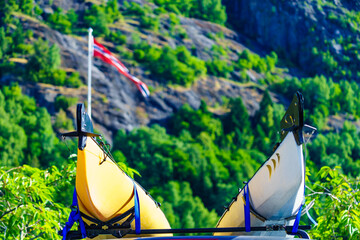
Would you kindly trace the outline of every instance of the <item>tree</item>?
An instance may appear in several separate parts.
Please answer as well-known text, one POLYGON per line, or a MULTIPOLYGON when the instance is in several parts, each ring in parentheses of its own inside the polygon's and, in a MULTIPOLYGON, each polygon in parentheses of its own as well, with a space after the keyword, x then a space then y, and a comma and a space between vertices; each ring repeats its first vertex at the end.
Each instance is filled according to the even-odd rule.
POLYGON ((74 176, 73 166, 60 171, 54 166, 47 170, 41 170, 24 165, 20 167, 10 169, 0 168, 0 207, 1 211, 0 220, 0 237, 3 239, 36 239, 40 238, 47 239, 59 239, 57 232, 60 228, 59 223, 66 223, 70 209, 54 201, 54 195, 58 187, 68 184, 74 176))
POLYGON ((34 54, 31 55, 28 62, 26 66, 27 77, 31 80, 37 82, 41 81, 44 82, 51 82, 50 78, 53 71, 60 67, 61 61, 60 50, 58 46, 54 44, 50 46, 48 42, 40 39, 34 43, 34 54))
POLYGON ((194 6, 191 12, 190 13, 190 17, 194 17, 202 19, 207 20, 220 24, 225 24, 227 17, 225 9, 225 6, 222 5, 221 0, 200 0, 194 2, 194 6))
POLYGON ((214 227, 218 218, 218 217, 214 210, 210 211, 205 208, 200 198, 193 195, 193 191, 192 191, 188 182, 181 182, 171 181, 160 187, 156 187, 151 190, 152 195, 162 195, 156 199, 162 202, 164 207, 164 211, 169 221, 172 228, 189 228, 210 227, 214 227))
MULTIPOLYGON (((54 13, 49 16, 47 20, 53 28, 67 34, 71 33, 72 22, 69 21, 68 16, 68 15, 63 13, 61 8, 57 8, 54 13)), ((75 12, 70 12, 70 16, 74 16, 73 13, 75 12)))
POLYGON ((307 197, 309 201, 315 199, 316 203, 314 207, 314 210, 317 216, 318 226, 310 231, 312 238, 317 239, 359 239, 360 235, 360 207, 359 203, 360 199, 360 191, 358 190, 359 178, 350 178, 340 173, 340 167, 331 168, 326 166, 321 168, 318 174, 319 180, 309 187, 310 192, 307 197))
POLYGON ((272 151, 273 147, 278 140, 279 142, 279 136, 278 132, 280 129, 280 122, 283 110, 281 109, 276 110, 276 106, 273 102, 268 91, 265 91, 262 99, 260 103, 260 108, 256 113, 254 117, 253 128, 254 126, 254 137, 255 135, 254 143, 257 148, 264 154, 269 155, 272 151))
POLYGON ((225 117, 223 121, 224 131, 225 134, 229 134, 232 133, 232 140, 234 144, 237 148, 243 148, 250 149, 253 143, 254 138, 252 133, 250 117, 244 104, 241 98, 234 99, 230 99, 229 106, 231 110, 229 114, 225 117))
POLYGON ((90 7, 90 9, 86 10, 84 18, 85 23, 87 27, 92 27, 94 31, 94 35, 108 35, 110 30, 109 29, 107 25, 108 23, 108 17, 103 6, 95 5, 95 4, 90 7))

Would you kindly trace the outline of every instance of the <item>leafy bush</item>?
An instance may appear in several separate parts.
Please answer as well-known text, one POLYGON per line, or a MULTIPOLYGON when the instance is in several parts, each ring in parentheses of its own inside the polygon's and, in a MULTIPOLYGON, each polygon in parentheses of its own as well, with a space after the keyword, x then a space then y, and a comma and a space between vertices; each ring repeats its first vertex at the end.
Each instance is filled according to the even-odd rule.
MULTIPOLYGON (((50 15, 47 19, 47 20, 50 24, 51 27, 63 33, 67 34, 71 33, 72 24, 73 23, 69 21, 68 16, 67 14, 64 14, 61 8, 57 8, 54 13, 50 15)), ((73 11, 69 14, 74 18, 76 18, 73 11)), ((72 19, 73 21, 76 19, 72 19)))
POLYGON ((71 106, 77 103, 78 102, 78 98, 74 97, 68 97, 61 95, 57 97, 56 96, 55 103, 54 102, 56 111, 62 110, 66 110, 71 106))
POLYGON ((140 26, 146 29, 150 29, 156 31, 158 30, 160 25, 160 21, 158 17, 153 15, 143 15, 141 16, 140 17, 140 26))
POLYGON ((67 118, 66 113, 63 109, 60 109, 56 116, 55 120, 54 127, 58 129, 69 130, 73 128, 73 124, 72 120, 67 118))
POLYGON ((61 62, 60 50, 58 46, 54 44, 49 46, 47 41, 39 40, 34 43, 34 53, 30 57, 28 62, 25 67, 26 74, 24 77, 29 80, 34 82, 38 82, 49 83, 60 86, 77 87, 81 86, 81 81, 78 73, 72 73, 68 78, 65 70, 59 69, 61 62))
POLYGON ((105 39, 112 42, 116 45, 121 45, 125 44, 127 39, 126 35, 123 34, 119 31, 113 32, 115 31, 112 31, 108 34, 110 35, 107 35, 105 39))
POLYGON ((358 186, 359 178, 350 178, 342 174, 340 168, 323 167, 318 173, 319 179, 309 188, 310 192, 307 198, 307 201, 316 200, 316 204, 314 210, 317 218, 318 226, 310 231, 312 238, 327 239, 334 239, 338 238, 351 239, 358 239, 360 236, 360 217, 359 219, 360 208, 358 203, 360 200, 360 193, 358 190, 358 186))
POLYGON ((98 35, 103 35, 107 36, 108 35, 110 31, 108 27, 108 19, 107 15, 103 6, 96 5, 94 4, 89 9, 85 11, 84 20, 85 23, 87 27, 92 27, 94 31, 93 35, 100 36, 98 35))
POLYGON ((145 16, 145 15, 150 13, 151 12, 151 8, 147 5, 142 6, 139 4, 135 2, 128 3, 126 0, 123 4, 125 9, 124 11, 124 15, 136 16, 139 17, 145 16))
POLYGON ((167 10, 174 13, 179 15, 181 14, 187 17, 190 17, 202 19, 214 22, 214 23, 225 24, 227 17, 225 7, 221 4, 221 0, 202 0, 196 1, 186 0, 182 1, 160 0, 153 0, 156 5, 163 7, 167 10))
POLYGON ((65 80, 65 84, 64 85, 68 87, 72 87, 77 88, 83 85, 81 79, 80 81, 80 76, 78 72, 74 72, 65 80))
POLYGON ((225 60, 215 59, 214 60, 206 62, 207 72, 215 76, 222 77, 228 77, 230 72, 231 73, 234 69, 233 66, 228 64, 229 63, 225 60))
POLYGON ((60 50, 58 46, 54 44, 49 47, 49 43, 40 39, 34 43, 34 54, 30 56, 29 60, 26 66, 26 70, 28 78, 33 81, 38 82, 45 78, 60 66, 61 61, 60 54, 60 50))
POLYGON ((46 109, 36 107, 35 99, 22 95, 20 86, 15 85, 4 87, 0 93, 0 129, 2 133, 0 137, 0 155, 2 156, 0 166, 15 167, 24 164, 40 167, 47 167, 53 165, 61 166, 65 160, 63 155, 67 152, 62 152, 64 149, 59 145, 59 141, 54 134, 51 124, 51 119, 46 109))
POLYGON ((1 229, 0 234, 1 239, 58 239, 59 223, 66 223, 70 209, 65 207, 61 204, 55 202, 55 198, 56 192, 59 188, 64 186, 69 187, 69 183, 75 176, 73 169, 69 168, 60 171, 54 166, 45 171, 25 165, 20 167, 10 169, 2 167, 0 169, 0 186, 1 190, 0 207, 3 210, 0 222, 1 229))
POLYGON ((143 62, 147 65, 153 74, 172 83, 184 85, 188 85, 195 81, 197 78, 206 74, 205 62, 195 57, 191 56, 190 52, 183 46, 177 47, 176 49, 172 49, 168 46, 166 46, 162 49, 155 47, 142 43, 137 45, 138 50, 135 50, 136 59, 143 62))

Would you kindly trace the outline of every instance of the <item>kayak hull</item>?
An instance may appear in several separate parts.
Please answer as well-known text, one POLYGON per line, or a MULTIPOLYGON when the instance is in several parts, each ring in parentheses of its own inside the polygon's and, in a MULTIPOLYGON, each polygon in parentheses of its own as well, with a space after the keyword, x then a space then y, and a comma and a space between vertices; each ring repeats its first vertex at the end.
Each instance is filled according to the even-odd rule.
MULTIPOLYGON (((113 219, 123 214, 127 211, 134 207, 134 194, 135 184, 138 193, 140 209, 140 215, 141 229, 170 229, 170 226, 165 216, 158 205, 144 190, 141 186, 128 176, 110 159, 93 138, 87 136, 86 145, 83 150, 78 149, 78 157, 76 175, 76 186, 79 208, 82 213, 92 218, 105 222, 113 219)), ((95 223, 84 217, 83 221, 90 225, 95 223)), ((132 229, 135 229, 135 220, 131 224, 132 229)), ((116 223, 122 224, 127 218, 116 223)))
MULTIPOLYGON (((251 226, 265 226, 270 223, 273 224, 288 225, 293 223, 293 220, 288 220, 297 214, 301 206, 304 199, 305 173, 305 165, 302 150, 302 144, 298 145, 293 133, 290 131, 271 156, 260 168, 250 180, 248 183, 249 196, 249 200, 251 208, 251 226)), ((243 188, 230 204, 226 211, 224 212, 217 225, 218 228, 231 227, 245 227, 244 207, 245 203, 243 188)), ((237 235, 240 233, 217 233, 214 235, 237 235)))

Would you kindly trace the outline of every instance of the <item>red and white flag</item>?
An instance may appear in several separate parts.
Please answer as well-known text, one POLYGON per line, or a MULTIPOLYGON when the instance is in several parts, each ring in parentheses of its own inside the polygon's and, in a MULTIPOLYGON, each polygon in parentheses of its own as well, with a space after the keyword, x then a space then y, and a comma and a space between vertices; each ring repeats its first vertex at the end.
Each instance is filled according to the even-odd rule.
POLYGON ((93 38, 94 39, 93 46, 93 56, 101 59, 105 62, 112 65, 117 68, 118 71, 134 83, 138 89, 142 94, 144 97, 148 97, 150 94, 149 90, 146 84, 144 83, 134 76, 130 74, 128 69, 124 66, 122 62, 121 62, 111 54, 111 52, 93 38))

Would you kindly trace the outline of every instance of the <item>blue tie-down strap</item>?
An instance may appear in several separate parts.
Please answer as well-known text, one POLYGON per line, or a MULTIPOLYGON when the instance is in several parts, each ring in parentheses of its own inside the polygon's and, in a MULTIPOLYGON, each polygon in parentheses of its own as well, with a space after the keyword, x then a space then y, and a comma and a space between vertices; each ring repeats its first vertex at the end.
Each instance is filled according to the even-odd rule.
POLYGON ((303 205, 301 205, 298 212, 293 226, 292 231, 293 234, 297 233, 300 220, 302 208, 303 205))
POLYGON ((141 232, 140 212, 140 206, 138 194, 135 182, 134 183, 134 201, 135 219, 135 232, 136 234, 140 234, 141 232))
POLYGON ((81 216, 77 200, 77 196, 76 189, 75 187, 73 195, 73 199, 71 207, 72 211, 71 211, 69 216, 68 221, 62 231, 63 240, 66 240, 67 234, 71 229, 74 223, 77 222, 79 223, 82 238, 86 238, 86 232, 85 225, 81 217, 81 216))
POLYGON ((251 230, 250 213, 250 208, 249 193, 248 184, 246 184, 244 188, 244 192, 245 202, 244 208, 245 226, 245 230, 246 232, 250 232, 251 230))

